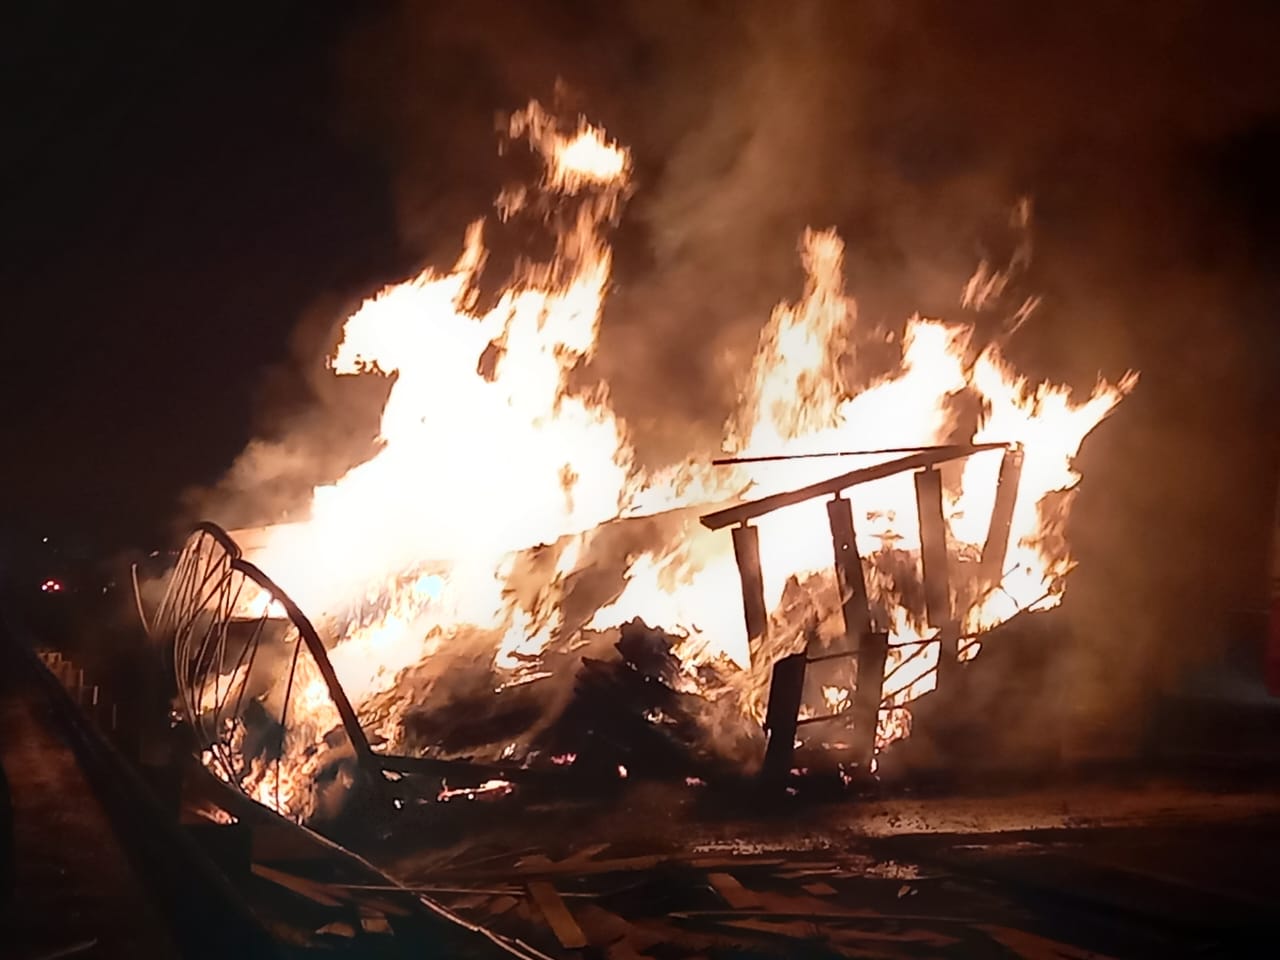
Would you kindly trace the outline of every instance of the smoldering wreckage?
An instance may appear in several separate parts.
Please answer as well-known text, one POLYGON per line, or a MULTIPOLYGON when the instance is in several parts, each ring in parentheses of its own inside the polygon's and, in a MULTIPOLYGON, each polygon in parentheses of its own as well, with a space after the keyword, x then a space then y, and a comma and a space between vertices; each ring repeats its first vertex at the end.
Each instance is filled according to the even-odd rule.
MULTIPOLYGON (((188 807, 224 830, 295 831, 294 847, 321 844, 324 868, 254 861, 253 877, 282 887, 328 922, 303 921, 313 939, 358 939, 404 929, 410 915, 455 923, 453 955, 778 956, 1096 955, 1029 932, 1016 905, 983 906, 985 920, 942 915, 928 881, 947 870, 888 858, 846 839, 893 833, 854 801, 976 759, 1005 716, 973 702, 974 678, 986 662, 1007 675, 1010 652, 1043 644, 1074 565, 1064 530, 1079 477, 1072 464, 1082 441, 1138 384, 1136 372, 1098 381, 1087 395, 1020 376, 1001 346, 1036 306, 1027 300, 980 337, 975 325, 913 316, 901 337, 862 327, 843 275, 843 240, 833 231, 808 230, 798 243, 805 286, 768 317, 717 460, 697 451, 659 470, 640 466, 605 386, 575 390, 570 374, 593 357, 611 277, 610 234, 631 191, 629 152, 584 119, 567 126, 533 103, 508 118, 503 148, 530 150, 541 164, 541 180, 502 191, 494 223, 475 222, 452 270, 424 272, 371 298, 345 323, 332 373, 391 378, 376 454, 331 484, 315 488, 305 520, 229 530, 210 520, 194 529, 167 576, 139 586, 139 611, 153 642, 171 653, 180 716, 203 775, 188 778, 188 807), (496 298, 480 298, 486 230, 527 221, 553 234, 551 258, 522 262, 496 298), (806 801, 842 796, 842 817, 806 801)), ((994 309, 1009 274, 983 262, 957 299, 971 310, 994 309)), ((1024 829, 1056 822, 1032 801, 1017 821, 1024 829)), ((1098 817, 1127 816, 1097 797, 1098 817)))

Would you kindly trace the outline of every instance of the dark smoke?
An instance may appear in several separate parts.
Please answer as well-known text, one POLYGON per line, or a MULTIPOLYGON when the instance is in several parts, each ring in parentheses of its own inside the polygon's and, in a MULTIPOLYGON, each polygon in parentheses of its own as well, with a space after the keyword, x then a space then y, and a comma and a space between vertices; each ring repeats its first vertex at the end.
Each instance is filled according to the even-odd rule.
MULTIPOLYGON (((769 308, 800 289, 797 241, 805 226, 836 226, 848 244, 847 270, 863 324, 894 330, 914 311, 958 319, 962 285, 980 260, 1003 266, 1024 238, 1009 228, 1009 212, 1024 195, 1035 199, 1034 258, 1011 283, 994 311, 1007 318, 1032 294, 1042 302, 1007 344, 1008 354, 1032 378, 1053 377, 1087 390, 1097 376, 1142 370, 1140 388, 1086 444, 1079 461, 1086 477, 1069 533, 1080 563, 1067 600, 1075 641, 1057 656, 1084 709, 1125 700, 1215 647, 1226 611, 1261 604, 1276 455, 1273 377, 1278 363, 1258 257, 1275 250, 1275 187, 1269 215, 1257 213, 1264 173, 1277 157, 1280 126, 1272 47, 1280 20, 1271 4, 1199 2, 1061 4, 881 2, 495 2, 388 3, 347 39, 340 58, 344 128, 353 140, 378 150, 394 183, 401 237, 410 258, 443 264, 454 259, 465 223, 484 210, 512 169, 495 152, 494 116, 535 96, 569 113, 584 111, 634 151, 638 190, 617 237, 616 289, 608 304, 599 356, 582 377, 606 381, 648 464, 719 447, 721 429, 769 308)), ((306 416, 297 463, 307 463, 339 416, 348 439, 369 428, 375 386, 306 416)), ((341 456, 315 469, 283 471, 278 487, 287 493, 342 472, 341 456)), ((501 250, 487 278, 502 280, 501 250)))

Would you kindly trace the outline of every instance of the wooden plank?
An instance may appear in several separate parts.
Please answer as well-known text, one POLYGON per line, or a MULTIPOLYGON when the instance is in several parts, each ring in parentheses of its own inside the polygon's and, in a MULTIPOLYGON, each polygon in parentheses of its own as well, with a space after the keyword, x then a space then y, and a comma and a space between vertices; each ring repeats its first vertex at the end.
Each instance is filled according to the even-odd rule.
POLYGON ((791 491, 769 496, 704 515, 700 520, 707 529, 715 530, 741 523, 776 510, 822 496, 831 496, 851 487, 904 472, 963 458, 984 450, 1005 448, 1008 444, 989 443, 985 444, 958 445, 926 451, 850 472, 791 491))
POLYGON ((486 905, 490 899, 490 895, 486 893, 468 893, 451 900, 449 903, 450 908, 455 910, 466 911, 478 909, 486 905))
POLYGON ((765 723, 768 739, 761 774, 762 779, 776 786, 785 782, 792 767, 799 709, 801 707, 807 663, 804 653, 796 653, 778 660, 774 664, 771 676, 765 723))
POLYGON ((724 901, 732 908, 736 910, 742 910, 760 906, 762 901, 760 895, 743 887, 741 883, 730 874, 721 872, 707 874, 707 880, 724 901))
POLYGON ((918 473, 915 478, 921 546, 922 573, 928 623, 939 630, 938 689, 946 689, 957 665, 958 641, 959 630, 954 620, 951 602, 949 576, 949 561, 946 526, 943 510, 941 474, 936 470, 930 469, 918 473))
POLYGON ((593 858, 607 849, 612 845, 611 842, 601 842, 589 845, 573 852, 567 857, 559 861, 562 865, 567 866, 571 864, 580 864, 589 861, 593 858))
POLYGON ((349 939, 355 937, 356 933, 355 927, 344 921, 336 921, 325 925, 316 930, 316 934, 341 937, 349 939))
POLYGON ((375 911, 370 911, 362 909, 360 913, 360 922, 362 930, 367 934, 378 935, 390 935, 393 931, 386 916, 375 911))
POLYGON ((853 728, 851 734, 853 759, 863 772, 869 771, 875 748, 875 736, 878 724, 888 647, 888 634, 884 632, 869 632, 861 636, 852 708, 853 728))
POLYGON ((529 858, 513 866, 480 870, 450 871, 446 877, 452 881, 506 880, 517 874, 522 878, 564 875, 583 876, 614 873, 625 873, 650 870, 665 862, 681 862, 698 869, 711 869, 723 867, 755 867, 776 866, 791 862, 785 857, 719 856, 672 852, 601 860, 570 860, 555 862, 550 860, 529 858))
POLYGON ((498 916, 507 912, 518 903, 517 899, 509 895, 504 895, 496 898, 489 904, 488 912, 492 915, 498 916))
POLYGON ((998 474, 996 494, 990 519, 988 533, 983 549, 979 566, 979 579, 983 589, 988 589, 1000 583, 1004 572, 1003 565, 1007 552, 1013 515, 1019 490, 1024 453, 1019 445, 1005 451, 998 474))
POLYGON ((550 882, 535 880, 526 884, 529 894, 562 946, 568 949, 579 949, 589 945, 586 936, 550 882))
POLYGON ((343 907, 344 901, 335 896, 322 884, 258 864, 254 864, 250 867, 252 873, 302 896, 318 904, 329 907, 343 907))
POLYGON ((523 857, 516 862, 515 867, 519 870, 524 870, 528 868, 536 870, 553 866, 554 862, 544 854, 539 853, 529 856, 523 857))
POLYGON ((764 597, 763 579, 759 547, 759 530, 755 527, 743 525, 732 528, 732 538, 735 557, 740 576, 745 620, 750 652, 754 653, 764 641, 768 625, 768 612, 764 597))
POLYGON ((780 922, 776 921, 747 919, 743 920, 724 921, 724 925, 739 929, 779 936, 797 940, 818 942, 824 940, 823 931, 813 922, 798 920, 780 922))
POLYGON ((851 654, 858 649, 860 638, 872 629, 867 590, 862 562, 856 543, 856 533, 850 500, 838 497, 826 504, 833 547, 836 578, 842 601, 842 610, 845 626, 844 641, 838 650, 851 654))

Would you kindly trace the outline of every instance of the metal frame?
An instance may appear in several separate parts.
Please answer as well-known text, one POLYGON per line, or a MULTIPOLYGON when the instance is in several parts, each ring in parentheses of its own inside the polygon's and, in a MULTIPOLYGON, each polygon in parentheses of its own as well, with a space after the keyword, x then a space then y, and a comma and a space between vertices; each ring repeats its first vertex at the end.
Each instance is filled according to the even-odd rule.
POLYGON ((326 649, 315 628, 290 597, 258 567, 243 559, 237 543, 218 525, 204 521, 195 528, 187 540, 150 627, 151 635, 170 652, 178 696, 201 747, 211 751, 227 780, 241 789, 243 774, 229 748, 226 735, 228 726, 242 720, 263 638, 270 616, 270 602, 278 603, 286 618, 285 641, 294 644, 279 720, 279 742, 273 761, 276 765, 275 808, 281 814, 279 785, 295 677, 304 648, 324 682, 361 770, 373 772, 379 765, 357 716, 329 661, 326 649), (235 616, 249 582, 270 600, 253 619, 235 616), (231 636, 235 623, 248 633, 242 644, 231 636))
POLYGON ((248 796, 241 782, 243 773, 226 740, 226 724, 241 720, 252 696, 248 691, 269 619, 269 604, 253 619, 234 615, 249 583, 279 605, 284 614, 286 641, 294 644, 279 718, 280 735, 273 761, 276 765, 275 812, 284 814, 279 799, 279 774, 288 733, 294 680, 304 648, 323 680, 362 773, 380 790, 388 783, 385 774, 413 774, 481 780, 498 776, 511 781, 537 779, 537 773, 509 765, 375 753, 328 657, 325 645, 312 623, 287 593, 258 567, 243 558, 238 544, 223 528, 208 521, 195 526, 181 553, 147 632, 167 650, 182 707, 201 748, 211 751, 225 780, 248 796), (234 624, 249 635, 241 643, 231 636, 234 624))

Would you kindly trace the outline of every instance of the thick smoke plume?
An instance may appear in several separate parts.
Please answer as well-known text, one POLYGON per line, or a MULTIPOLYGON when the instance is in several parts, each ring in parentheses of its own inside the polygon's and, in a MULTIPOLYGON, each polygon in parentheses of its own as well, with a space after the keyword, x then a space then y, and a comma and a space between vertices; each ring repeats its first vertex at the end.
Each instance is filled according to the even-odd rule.
MULTIPOLYGON (((799 288, 796 245, 805 226, 835 226, 848 243, 847 267, 863 330, 896 332, 913 311, 955 319, 981 306, 980 329, 1008 333, 1007 353, 1031 378, 1052 377, 1087 389, 1100 371, 1143 370, 1143 389, 1081 451, 1086 480, 1070 532, 1079 561, 1068 609, 1077 642, 1066 647, 1059 676, 1073 683, 1082 708, 1130 698, 1166 671, 1209 650, 1223 611, 1259 601, 1274 451, 1256 445, 1274 353, 1242 285, 1251 264, 1219 192, 1240 137, 1277 114, 1270 47, 1276 24, 1264 5, 1237 4, 1234 18, 1211 3, 1111 4, 744 2, 496 3, 386 3, 346 38, 336 65, 344 92, 343 129, 385 157, 408 261, 451 261, 465 225, 517 171, 495 153, 494 115, 537 96, 570 114, 583 109, 634 150, 637 192, 617 239, 616 288, 607 305, 599 353, 580 373, 584 384, 604 380, 645 464, 661 464, 696 447, 714 453, 770 306, 799 288), (965 283, 982 263, 1015 271, 981 297, 965 283), (1009 212, 1034 197, 1032 233, 1009 212), (1039 297, 1030 319, 1018 311, 1039 297)), ((315 483, 333 479, 368 453, 385 383, 342 383, 245 452, 208 507, 237 523, 276 521, 315 483)), ((313 332, 299 356, 313 365, 334 343, 313 332)), ((486 276, 504 278, 500 246, 486 276)))

